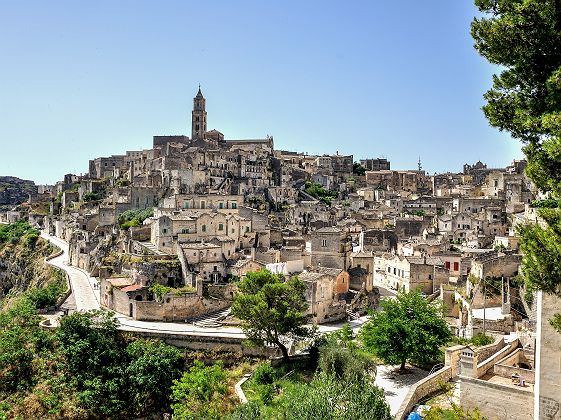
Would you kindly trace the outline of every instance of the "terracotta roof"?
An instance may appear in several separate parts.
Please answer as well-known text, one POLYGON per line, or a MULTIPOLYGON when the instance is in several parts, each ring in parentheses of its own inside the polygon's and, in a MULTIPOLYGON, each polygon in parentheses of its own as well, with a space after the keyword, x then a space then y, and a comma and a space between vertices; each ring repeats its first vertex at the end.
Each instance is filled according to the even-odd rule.
POLYGON ((130 292, 145 288, 145 286, 140 285, 136 284, 132 284, 134 285, 131 285, 121 288, 121 291, 126 292, 130 292))

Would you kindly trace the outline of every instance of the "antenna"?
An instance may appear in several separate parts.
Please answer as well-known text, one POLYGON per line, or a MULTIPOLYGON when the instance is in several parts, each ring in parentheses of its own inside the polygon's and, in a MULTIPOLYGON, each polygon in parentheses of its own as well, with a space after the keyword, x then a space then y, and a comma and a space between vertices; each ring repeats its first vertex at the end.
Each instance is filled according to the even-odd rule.
POLYGON ((421 159, 419 155, 418 164, 418 171, 421 171, 422 169, 421 159))

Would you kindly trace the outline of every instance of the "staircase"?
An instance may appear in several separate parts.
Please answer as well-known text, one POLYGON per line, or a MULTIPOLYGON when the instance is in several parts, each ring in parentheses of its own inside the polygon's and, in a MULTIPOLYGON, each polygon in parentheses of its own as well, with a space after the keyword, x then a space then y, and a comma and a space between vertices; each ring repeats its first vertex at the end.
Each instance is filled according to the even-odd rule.
POLYGON ((165 253, 159 250, 158 249, 155 245, 150 242, 138 242, 140 245, 152 254, 159 255, 166 255, 165 253))
POLYGON ((219 322, 229 316, 231 312, 231 307, 217 312, 203 315, 193 318, 189 320, 194 326, 207 328, 220 327, 222 324, 219 322))
POLYGON ((348 319, 352 320, 356 320, 360 318, 360 316, 358 313, 354 312, 350 309, 347 308, 346 311, 348 319))

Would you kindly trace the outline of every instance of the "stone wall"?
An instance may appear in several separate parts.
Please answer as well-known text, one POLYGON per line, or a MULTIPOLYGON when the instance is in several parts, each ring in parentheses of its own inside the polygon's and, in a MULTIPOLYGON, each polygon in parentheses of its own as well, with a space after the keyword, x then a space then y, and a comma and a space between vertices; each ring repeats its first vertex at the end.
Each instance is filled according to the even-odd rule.
POLYGON ((211 336, 192 333, 180 334, 182 333, 172 334, 167 332, 151 331, 140 331, 133 329, 128 330, 126 326, 121 326, 118 330, 137 336, 147 338, 159 339, 170 345, 195 350, 211 350, 215 352, 239 352, 246 355, 274 357, 279 355, 276 348, 268 347, 264 348, 258 347, 249 347, 243 344, 247 338, 243 335, 237 336, 221 336, 218 334, 215 336, 211 336))
POLYGON ((497 362, 501 360, 507 355, 513 351, 519 344, 518 340, 514 340, 514 341, 507 345, 499 351, 488 358, 482 361, 483 358, 478 355, 478 360, 482 360, 477 366, 477 371, 475 377, 480 378, 488 372, 497 362))
POLYGON ((493 343, 485 346, 479 347, 477 350, 478 360, 482 361, 488 358, 497 352, 505 346, 504 338, 501 337, 496 339, 493 343))
POLYGON ((561 312, 561 298, 549 295, 542 292, 537 292, 537 299, 538 312, 537 319, 537 342, 535 366, 536 374, 536 418, 547 420, 561 420, 561 334, 555 331, 549 322, 553 315, 561 312))
POLYGON ((445 366, 445 367, 437 371, 411 386, 410 390, 401 405, 395 417, 398 420, 405 419, 415 404, 423 398, 435 393, 441 389, 441 385, 452 379, 452 366, 445 366))
POLYGON ((528 389, 515 386, 498 384, 478 379, 460 376, 460 404, 465 408, 471 410, 478 408, 483 416, 491 419, 506 420, 526 420, 533 419, 533 392, 528 389))
POLYGON ((535 375, 534 371, 517 367, 497 364, 493 368, 493 373, 502 377, 508 378, 512 378, 513 375, 517 375, 527 383, 535 383, 535 375))
POLYGON ((231 305, 231 301, 215 299, 208 299, 192 294, 185 294, 178 296, 172 294, 164 295, 163 302, 151 301, 136 301, 130 300, 129 303, 133 305, 133 316, 136 320, 147 321, 172 321, 184 320, 205 314, 215 312, 226 308, 231 305))
POLYGON ((415 405, 422 399, 439 391, 442 384, 447 382, 456 377, 459 373, 459 364, 461 351, 467 346, 462 345, 458 345, 447 348, 445 352, 445 367, 430 375, 414 384, 410 389, 407 395, 403 401, 395 417, 398 420, 404 419, 415 405))
POLYGON ((531 362, 526 357, 522 348, 518 348, 506 357, 497 362, 493 369, 494 374, 507 378, 511 378, 513 375, 517 375, 529 383, 535 383, 535 374, 534 370, 531 370, 521 367, 521 365, 531 367, 531 362))

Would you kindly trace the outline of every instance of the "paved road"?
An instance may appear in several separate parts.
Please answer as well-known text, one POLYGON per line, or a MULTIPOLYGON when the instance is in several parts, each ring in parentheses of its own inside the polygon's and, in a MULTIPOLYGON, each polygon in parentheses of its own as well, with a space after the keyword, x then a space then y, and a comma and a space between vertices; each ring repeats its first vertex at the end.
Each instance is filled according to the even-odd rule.
MULTIPOLYGON (((49 261, 53 265, 66 271, 70 278, 77 311, 84 311, 100 308, 100 290, 93 287, 98 283, 96 279, 89 276, 85 271, 75 267, 67 265, 68 255, 68 244, 59 238, 42 233, 41 236, 62 249, 64 254, 49 261)), ((120 330, 133 331, 154 332, 174 334, 200 336, 237 338, 246 338, 240 327, 218 327, 214 328, 198 327, 188 323, 180 323, 139 321, 118 313, 115 317, 120 321, 120 330)), ((323 333, 335 331, 341 328, 346 322, 319 326, 319 331, 323 333)), ((367 316, 350 322, 355 331, 367 320, 367 316)))
POLYGON ((85 271, 68 265, 68 244, 58 238, 42 233, 41 236, 49 241, 63 250, 63 254, 48 261, 52 265, 61 269, 67 272, 69 276, 76 308, 77 311, 86 311, 100 308, 99 299, 99 290, 94 290, 93 286, 97 281, 88 275, 85 271))

